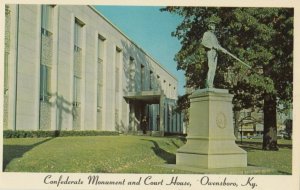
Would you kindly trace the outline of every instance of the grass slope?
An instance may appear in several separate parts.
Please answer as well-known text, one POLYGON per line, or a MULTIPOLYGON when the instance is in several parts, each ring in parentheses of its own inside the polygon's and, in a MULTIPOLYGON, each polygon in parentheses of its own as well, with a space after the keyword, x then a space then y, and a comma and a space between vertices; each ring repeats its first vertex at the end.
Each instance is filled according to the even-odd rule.
MULTIPOLYGON (((163 137, 131 136, 93 136, 89 137, 68 137, 46 138, 26 138, 4 139, 4 172, 75 172, 86 173, 90 172, 95 173, 192 173, 183 171, 170 169, 156 166, 163 164, 175 164, 176 160, 175 154, 177 149, 184 144, 180 139, 173 137, 163 137)), ((291 145, 287 146, 282 146, 278 152, 261 151, 261 142, 245 142, 241 145, 248 151, 248 164, 258 166, 262 166, 274 168, 278 170, 280 174, 290 174, 292 169, 291 165, 292 155, 291 145)))
POLYGON ((4 139, 4 161, 5 171, 34 172, 79 172, 83 173, 87 172, 120 173, 166 173, 173 172, 168 169, 155 166, 153 165, 168 163, 175 163, 175 153, 177 148, 183 144, 181 140, 174 138, 161 138, 137 136, 96 136, 94 137, 68 137, 48 138, 4 139))

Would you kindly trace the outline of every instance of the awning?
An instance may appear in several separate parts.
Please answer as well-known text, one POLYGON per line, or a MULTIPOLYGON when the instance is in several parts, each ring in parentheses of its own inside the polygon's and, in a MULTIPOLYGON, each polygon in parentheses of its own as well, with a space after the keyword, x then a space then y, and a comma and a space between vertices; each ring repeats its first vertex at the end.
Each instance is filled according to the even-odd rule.
POLYGON ((160 99, 162 95, 162 92, 160 91, 140 91, 138 92, 128 92, 126 96, 123 97, 126 99, 131 100, 135 100, 142 101, 149 104, 158 104, 160 103, 160 99))

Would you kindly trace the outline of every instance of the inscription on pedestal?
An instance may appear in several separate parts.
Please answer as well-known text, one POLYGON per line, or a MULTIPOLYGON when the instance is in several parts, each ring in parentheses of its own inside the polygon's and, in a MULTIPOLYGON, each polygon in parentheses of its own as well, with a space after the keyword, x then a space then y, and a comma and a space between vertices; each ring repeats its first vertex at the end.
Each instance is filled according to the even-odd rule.
POLYGON ((224 129, 226 126, 226 118, 224 113, 220 112, 219 112, 216 118, 216 123, 219 128, 224 129))

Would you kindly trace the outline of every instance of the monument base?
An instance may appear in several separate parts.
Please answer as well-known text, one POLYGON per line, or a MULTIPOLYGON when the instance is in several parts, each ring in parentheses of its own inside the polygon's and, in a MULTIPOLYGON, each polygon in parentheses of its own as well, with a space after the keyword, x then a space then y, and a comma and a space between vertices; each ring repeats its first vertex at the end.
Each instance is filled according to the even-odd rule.
POLYGON ((247 165, 247 156, 245 153, 235 154, 225 154, 215 155, 209 154, 205 155, 201 154, 177 153, 176 156, 176 165, 190 166, 194 167, 209 168, 219 168, 240 167, 246 167, 247 165))
POLYGON ((233 97, 227 90, 219 89, 202 89, 194 92, 190 97, 191 106, 190 109, 190 122, 188 130, 187 143, 176 151, 176 165, 181 166, 187 166, 205 168, 230 168, 247 167, 247 152, 242 149, 235 144, 235 138, 233 130, 232 98, 233 97))

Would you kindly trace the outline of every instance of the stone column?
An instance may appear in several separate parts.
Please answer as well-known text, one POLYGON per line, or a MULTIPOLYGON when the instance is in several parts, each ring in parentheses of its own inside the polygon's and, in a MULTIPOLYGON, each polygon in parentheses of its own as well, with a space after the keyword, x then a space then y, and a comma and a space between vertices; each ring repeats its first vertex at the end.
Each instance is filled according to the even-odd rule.
POLYGON ((157 119, 156 123, 158 126, 156 127, 156 131, 152 131, 152 136, 164 136, 164 121, 163 123, 164 117, 164 104, 165 98, 163 94, 161 94, 160 99, 160 101, 158 107, 159 119, 157 119))
POLYGON ((247 167, 247 153, 235 144, 235 138, 233 128, 232 95, 228 93, 228 90, 218 89, 203 89, 195 91, 190 97, 191 106, 190 109, 190 120, 188 130, 187 143, 176 151, 176 165, 181 165, 206 168, 217 168, 240 167, 247 167))
POLYGON ((130 122, 129 126, 130 124, 129 130, 132 131, 137 131, 137 127, 135 113, 135 107, 133 102, 130 102, 130 114, 129 112, 130 116, 130 122))
POLYGON ((160 117, 159 124, 159 129, 158 129, 160 132, 162 137, 164 134, 164 103, 165 99, 164 95, 161 95, 160 100, 160 106, 159 110, 160 114, 159 113, 160 117))

